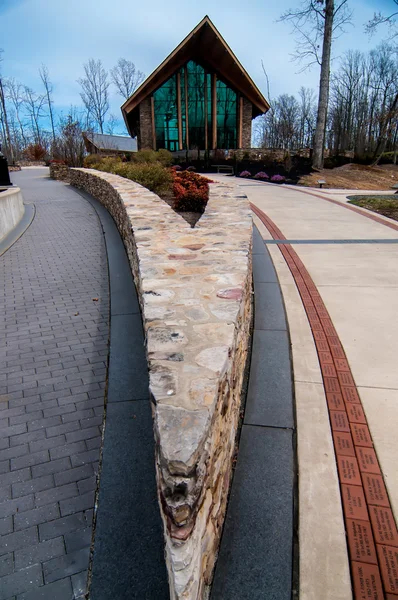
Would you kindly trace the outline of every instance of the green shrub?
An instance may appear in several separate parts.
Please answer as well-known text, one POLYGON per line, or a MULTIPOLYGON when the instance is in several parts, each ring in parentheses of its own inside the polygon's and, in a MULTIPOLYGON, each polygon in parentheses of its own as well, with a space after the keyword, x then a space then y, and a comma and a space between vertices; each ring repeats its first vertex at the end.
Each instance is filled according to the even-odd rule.
POLYGON ((118 175, 128 178, 147 188, 155 193, 159 194, 167 192, 171 188, 172 178, 171 173, 158 162, 152 163, 121 163, 115 167, 113 172, 118 175))
POLYGON ((155 163, 157 162, 161 164, 165 167, 171 166, 172 162, 173 162, 172 155, 168 150, 162 149, 158 151, 151 150, 141 150, 133 154, 132 153, 131 161, 137 163, 155 163))

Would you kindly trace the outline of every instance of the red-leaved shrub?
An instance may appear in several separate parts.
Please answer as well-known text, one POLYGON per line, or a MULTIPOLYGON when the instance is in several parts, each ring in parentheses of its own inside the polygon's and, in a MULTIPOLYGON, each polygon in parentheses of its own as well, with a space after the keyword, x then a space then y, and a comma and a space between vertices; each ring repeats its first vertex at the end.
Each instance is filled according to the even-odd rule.
POLYGON ((173 170, 173 192, 175 200, 174 208, 179 211, 203 212, 208 201, 209 195, 209 189, 208 180, 193 172, 187 171, 177 172, 173 170))

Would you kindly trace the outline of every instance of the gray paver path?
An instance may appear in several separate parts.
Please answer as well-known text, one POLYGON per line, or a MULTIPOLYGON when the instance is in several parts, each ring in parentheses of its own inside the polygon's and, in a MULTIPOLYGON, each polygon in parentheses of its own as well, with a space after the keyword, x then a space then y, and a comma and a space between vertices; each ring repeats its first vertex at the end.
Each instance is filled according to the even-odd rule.
POLYGON ((0 259, 0 600, 65 600, 83 597, 87 573, 97 465, 99 453, 108 349, 109 310, 107 257, 101 227, 93 207, 68 185, 50 180, 46 169, 29 169, 13 175, 13 181, 22 188, 25 202, 35 202, 37 215, 27 231, 0 259))

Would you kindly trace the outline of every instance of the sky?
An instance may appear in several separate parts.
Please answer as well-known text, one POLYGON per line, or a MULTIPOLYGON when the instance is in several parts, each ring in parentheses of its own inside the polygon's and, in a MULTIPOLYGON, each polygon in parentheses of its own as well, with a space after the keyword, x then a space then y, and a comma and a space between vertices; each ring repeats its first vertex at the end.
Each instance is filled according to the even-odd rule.
MULTIPOLYGON (((38 69, 43 62, 48 68, 53 85, 54 103, 58 112, 68 110, 69 105, 81 105, 79 79, 83 74, 83 64, 90 58, 101 59, 106 69, 110 69, 121 56, 133 61, 138 69, 149 75, 207 13, 213 22, 263 93, 267 95, 266 83, 261 64, 262 60, 269 77, 272 98, 284 93, 296 94, 301 86, 318 88, 319 72, 315 66, 310 72, 299 73, 299 66, 290 60, 295 44, 290 23, 278 22, 281 13, 290 8, 298 7, 301 0, 201 0, 187 0, 183 2, 158 0, 0 0, 0 48, 4 49, 2 68, 3 77, 12 77, 37 91, 42 92, 38 69)), ((371 40, 364 32, 364 23, 373 17, 374 11, 393 12, 394 0, 348 0, 353 12, 353 25, 346 26, 347 32, 336 40, 334 48, 335 61, 349 49, 368 50, 380 41, 384 32, 380 31, 371 40)), ((110 112, 121 118, 120 107, 123 100, 112 88, 110 112)), ((119 133, 126 133, 120 120, 119 133)))

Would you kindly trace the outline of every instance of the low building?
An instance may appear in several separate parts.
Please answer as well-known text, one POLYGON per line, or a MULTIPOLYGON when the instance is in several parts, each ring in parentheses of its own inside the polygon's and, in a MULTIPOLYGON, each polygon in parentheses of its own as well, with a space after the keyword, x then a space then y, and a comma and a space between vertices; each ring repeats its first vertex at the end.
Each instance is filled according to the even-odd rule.
POLYGON ((86 149, 91 154, 124 154, 138 151, 137 150, 137 140, 127 136, 122 136, 102 134, 89 132, 82 133, 86 149))
POLYGON ((137 138, 138 148, 165 149, 175 152, 186 150, 203 150, 251 148, 252 119, 266 112, 269 108, 269 104, 213 24, 207 15, 121 107, 125 122, 130 135, 137 138))

